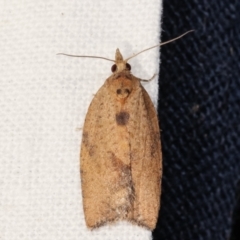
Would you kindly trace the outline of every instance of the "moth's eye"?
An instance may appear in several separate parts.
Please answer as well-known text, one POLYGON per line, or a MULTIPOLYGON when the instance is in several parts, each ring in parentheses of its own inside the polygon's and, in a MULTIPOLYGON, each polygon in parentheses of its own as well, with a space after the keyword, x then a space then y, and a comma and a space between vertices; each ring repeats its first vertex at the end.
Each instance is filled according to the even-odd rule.
POLYGON ((131 65, 128 63, 126 63, 126 69, 130 71, 131 69, 131 65))
POLYGON ((112 64, 111 71, 114 72, 117 70, 117 65, 115 63, 113 66, 112 64))

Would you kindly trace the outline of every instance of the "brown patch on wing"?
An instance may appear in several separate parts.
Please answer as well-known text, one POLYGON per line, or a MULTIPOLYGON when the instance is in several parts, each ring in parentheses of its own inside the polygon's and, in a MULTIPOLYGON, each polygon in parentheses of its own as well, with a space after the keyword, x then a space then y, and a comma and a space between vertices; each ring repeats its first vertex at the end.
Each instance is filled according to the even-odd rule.
POLYGON ((88 132, 83 132, 82 137, 82 143, 86 146, 88 146, 89 142, 88 141, 88 132))
POLYGON ((95 154, 97 146, 93 144, 90 144, 89 141, 89 137, 88 132, 83 132, 82 138, 82 142, 85 146, 88 151, 89 155, 92 156, 95 154))
POLYGON ((123 111, 116 114, 116 121, 118 125, 123 126, 127 124, 130 116, 128 112, 123 111))
POLYGON ((109 152, 111 163, 111 167, 113 167, 113 172, 116 172, 117 174, 114 180, 109 187, 110 188, 111 187, 112 196, 118 196, 115 203, 115 208, 117 208, 119 217, 122 219, 126 219, 127 215, 130 211, 131 212, 134 199, 134 188, 132 180, 131 169, 130 165, 124 164, 113 152, 109 152))

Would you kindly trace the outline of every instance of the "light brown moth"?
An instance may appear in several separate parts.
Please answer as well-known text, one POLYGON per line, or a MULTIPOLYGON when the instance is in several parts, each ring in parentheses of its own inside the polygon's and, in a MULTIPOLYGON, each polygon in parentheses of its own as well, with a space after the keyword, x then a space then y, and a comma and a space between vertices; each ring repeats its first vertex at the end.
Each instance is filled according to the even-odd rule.
POLYGON ((119 220, 128 220, 151 229, 155 227, 159 210, 160 200, 161 164, 161 155, 160 136, 157 115, 152 102, 148 94, 141 84, 140 79, 132 75, 130 71, 130 66, 123 58, 118 48, 116 51, 115 63, 112 68, 113 73, 106 81, 96 94, 91 103, 84 124, 81 151, 81 170, 83 202, 86 223, 88 227, 92 228, 100 226, 108 222, 119 220))
MULTIPOLYGON (((141 79, 134 76, 131 72, 131 66, 126 62, 131 58, 151 48, 149 48, 124 60, 119 50, 117 48, 114 60, 101 57, 89 56, 74 56, 77 57, 89 57, 106 59, 114 62, 112 69, 112 74, 98 91, 94 97, 89 107, 86 117, 83 129, 80 162, 83 203, 86 225, 90 228, 95 228, 103 225, 109 222, 114 222, 118 220, 126 220, 151 230, 155 228, 160 206, 161 179, 162 173, 162 158, 159 128, 157 114, 153 104, 147 92, 141 84, 141 79)), ((165 44, 181 37, 187 33, 179 37, 164 43, 165 44)))

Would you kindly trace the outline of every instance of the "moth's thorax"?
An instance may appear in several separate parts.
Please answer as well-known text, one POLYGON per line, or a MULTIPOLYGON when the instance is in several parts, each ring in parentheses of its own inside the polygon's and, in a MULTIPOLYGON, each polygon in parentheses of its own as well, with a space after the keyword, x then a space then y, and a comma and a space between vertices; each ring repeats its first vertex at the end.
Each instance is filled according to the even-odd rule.
POLYGON ((128 70, 123 70, 125 71, 115 73, 110 77, 109 77, 107 81, 108 81, 109 88, 111 92, 111 93, 115 98, 123 103, 126 101, 129 96, 131 96, 132 92, 138 87, 140 83, 139 82, 128 70))

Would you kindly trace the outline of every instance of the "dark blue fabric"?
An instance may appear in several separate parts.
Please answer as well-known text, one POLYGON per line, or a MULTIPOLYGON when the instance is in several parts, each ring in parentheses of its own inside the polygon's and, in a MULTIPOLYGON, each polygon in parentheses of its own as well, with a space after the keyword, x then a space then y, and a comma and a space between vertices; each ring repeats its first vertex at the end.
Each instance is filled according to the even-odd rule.
POLYGON ((222 0, 216 1, 200 0, 163 0, 162 43, 192 29, 196 31, 175 42, 161 47, 160 96, 158 111, 160 122, 163 157, 163 174, 161 208, 157 227, 153 234, 154 239, 167 240, 240 240, 240 191, 237 187, 240 174, 240 0, 222 0))

